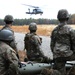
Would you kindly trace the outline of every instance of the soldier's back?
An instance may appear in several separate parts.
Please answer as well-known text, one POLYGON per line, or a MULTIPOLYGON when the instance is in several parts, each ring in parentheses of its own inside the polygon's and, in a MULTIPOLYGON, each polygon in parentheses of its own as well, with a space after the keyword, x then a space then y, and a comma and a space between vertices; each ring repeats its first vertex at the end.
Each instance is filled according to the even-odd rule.
MULTIPOLYGON (((8 45, 6 43, 0 41, 0 75, 7 75, 8 72, 10 68, 9 67, 11 64, 13 68, 14 64, 17 66, 18 66, 18 60, 16 56, 16 52, 8 45), (12 63, 15 63, 12 65, 12 63), (15 55, 14 54, 15 54, 15 55), (15 58, 14 58, 15 57, 15 58), (13 59, 12 59, 13 58, 13 59), (14 62, 13 62, 14 61, 14 62)), ((15 74, 14 72, 13 73, 15 74)), ((15 71, 17 71, 15 70, 15 71)), ((9 72, 10 73, 10 72, 9 72)), ((11 74, 12 75, 12 74, 11 74)))
POLYGON ((0 41, 0 75, 5 75, 7 71, 6 69, 8 69, 8 64, 5 64, 8 62, 4 61, 8 59, 5 59, 5 53, 7 52, 7 48, 8 46, 4 43, 0 41))
MULTIPOLYGON (((35 47, 36 49, 36 46, 34 46, 39 44, 40 46, 42 42, 40 41, 42 40, 37 34, 33 33, 27 33, 25 37, 25 41, 24 39, 26 48, 28 51, 29 49, 27 49, 27 45, 28 46, 31 47, 29 46, 33 46, 33 48, 35 47)), ((31 50, 32 47, 30 48, 31 50)))
POLYGON ((70 44, 71 40, 70 41, 71 37, 71 33, 73 30, 70 26, 66 25, 59 25, 53 30, 52 35, 52 37, 55 39, 53 41, 55 46, 54 46, 53 50, 54 48, 53 53, 54 51, 54 58, 60 57, 64 57, 62 56, 67 57, 73 54, 73 53, 70 47, 71 47, 71 42, 70 44), (57 56, 56 54, 57 52, 57 56))
POLYGON ((42 55, 41 50, 41 46, 40 48, 41 44, 41 39, 37 34, 33 33, 28 33, 27 35, 26 33, 25 40, 25 47, 27 51, 27 56, 29 59, 30 60, 35 60, 33 61, 37 60, 37 57, 39 59, 42 55))
POLYGON ((31 45, 30 41, 33 35, 34 34, 27 33, 24 39, 25 43, 25 48, 27 51, 31 49, 30 47, 31 45))

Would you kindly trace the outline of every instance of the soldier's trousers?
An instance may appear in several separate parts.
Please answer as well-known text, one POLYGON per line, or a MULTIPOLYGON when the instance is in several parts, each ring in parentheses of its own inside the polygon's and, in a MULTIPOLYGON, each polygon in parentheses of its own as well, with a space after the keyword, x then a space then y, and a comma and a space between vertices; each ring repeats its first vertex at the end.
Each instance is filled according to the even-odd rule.
POLYGON ((66 69, 65 65, 66 61, 63 61, 62 58, 60 59, 55 59, 54 64, 54 69, 59 71, 61 74, 62 75, 66 75, 66 69))
POLYGON ((62 75, 66 75, 66 69, 65 65, 67 61, 75 61, 75 54, 70 55, 72 56, 66 57, 61 57, 54 59, 54 69, 58 70, 61 74, 62 75))

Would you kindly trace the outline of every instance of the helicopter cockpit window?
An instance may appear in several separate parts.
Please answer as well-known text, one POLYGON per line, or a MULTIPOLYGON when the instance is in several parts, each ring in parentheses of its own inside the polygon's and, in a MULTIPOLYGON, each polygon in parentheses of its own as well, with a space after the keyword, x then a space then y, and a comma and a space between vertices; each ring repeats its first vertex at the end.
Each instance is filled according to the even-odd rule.
POLYGON ((37 9, 33 9, 33 12, 36 13, 37 11, 37 9))
POLYGON ((43 11, 40 9, 36 10, 39 11, 43 11))

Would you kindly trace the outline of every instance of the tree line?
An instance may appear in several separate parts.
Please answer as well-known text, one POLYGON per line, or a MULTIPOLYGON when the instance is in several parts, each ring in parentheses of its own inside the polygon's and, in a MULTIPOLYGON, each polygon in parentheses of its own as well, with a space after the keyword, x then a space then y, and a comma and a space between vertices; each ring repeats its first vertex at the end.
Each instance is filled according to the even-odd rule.
MULTIPOLYGON (((32 22, 34 22, 38 24, 58 24, 58 21, 55 19, 50 19, 52 20, 48 19, 42 19, 44 18, 35 19, 31 18, 27 19, 26 18, 24 19, 14 19, 13 25, 28 25, 32 22)), ((5 24, 3 20, 4 19, 0 19, 0 25, 4 25, 5 24)))
MULTIPOLYGON (((48 24, 46 25, 50 24, 54 24, 52 25, 57 24, 60 22, 56 19, 46 19, 42 18, 36 19, 31 18, 27 19, 26 18, 24 19, 14 19, 13 25, 28 25, 32 22, 34 22, 40 25, 41 24, 48 24)), ((75 14, 71 15, 70 14, 70 19, 68 20, 68 24, 75 24, 75 14)), ((0 25, 4 25, 5 24, 3 19, 0 19, 0 25)))

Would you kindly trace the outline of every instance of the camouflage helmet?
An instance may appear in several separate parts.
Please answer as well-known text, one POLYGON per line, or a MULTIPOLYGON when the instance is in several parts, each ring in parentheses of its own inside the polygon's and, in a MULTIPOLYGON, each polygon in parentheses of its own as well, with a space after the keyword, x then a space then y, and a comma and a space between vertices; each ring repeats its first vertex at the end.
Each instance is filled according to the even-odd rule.
POLYGON ((29 24, 29 29, 30 31, 35 30, 37 30, 37 24, 33 22, 29 24))
POLYGON ((9 30, 5 29, 1 30, 0 31, 0 40, 3 41, 13 41, 14 39, 13 33, 9 30))
POLYGON ((13 16, 9 15, 6 15, 4 19, 5 22, 13 22, 14 21, 13 16))
POLYGON ((66 9, 62 9, 58 11, 58 15, 57 16, 58 20, 65 19, 69 19, 69 14, 67 10, 66 9))

